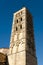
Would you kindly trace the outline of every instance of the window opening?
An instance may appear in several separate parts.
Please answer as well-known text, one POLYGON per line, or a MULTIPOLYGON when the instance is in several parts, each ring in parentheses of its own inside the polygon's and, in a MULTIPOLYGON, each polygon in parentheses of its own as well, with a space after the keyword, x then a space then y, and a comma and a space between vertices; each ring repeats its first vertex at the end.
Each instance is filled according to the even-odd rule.
POLYGON ((16 32, 18 30, 17 26, 16 28, 16 32))
POLYGON ((22 25, 20 25, 20 29, 22 29, 22 25))
POLYGON ((21 20, 22 22, 22 17, 21 20))
POLYGON ((17 18, 17 22, 18 24, 18 20, 17 18))

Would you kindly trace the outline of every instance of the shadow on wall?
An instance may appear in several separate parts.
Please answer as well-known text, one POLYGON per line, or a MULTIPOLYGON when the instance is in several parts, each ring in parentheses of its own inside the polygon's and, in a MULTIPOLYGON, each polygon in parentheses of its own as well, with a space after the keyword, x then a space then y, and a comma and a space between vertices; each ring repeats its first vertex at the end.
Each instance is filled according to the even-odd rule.
POLYGON ((8 59, 6 54, 0 53, 0 65, 10 65, 8 63, 8 59))

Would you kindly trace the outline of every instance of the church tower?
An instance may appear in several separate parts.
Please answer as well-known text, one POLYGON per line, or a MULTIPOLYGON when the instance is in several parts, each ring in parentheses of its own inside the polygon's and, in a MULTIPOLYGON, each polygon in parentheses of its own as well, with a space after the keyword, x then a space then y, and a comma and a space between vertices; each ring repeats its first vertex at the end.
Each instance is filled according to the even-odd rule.
POLYGON ((10 43, 9 54, 8 55, 9 65, 37 65, 36 51, 35 49, 34 38, 34 34, 33 27, 32 16, 28 10, 24 7, 23 8, 15 13, 14 12, 13 22, 11 36, 10 43))

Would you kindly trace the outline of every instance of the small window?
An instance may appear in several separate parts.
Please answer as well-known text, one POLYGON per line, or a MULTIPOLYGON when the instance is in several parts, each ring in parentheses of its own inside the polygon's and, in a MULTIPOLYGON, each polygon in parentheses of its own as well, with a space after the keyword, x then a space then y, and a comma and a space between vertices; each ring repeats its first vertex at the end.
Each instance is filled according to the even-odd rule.
POLYGON ((22 17, 21 20, 22 22, 22 17))
POLYGON ((20 25, 20 29, 22 29, 22 25, 20 25))
POLYGON ((17 22, 18 24, 18 20, 17 18, 17 22))
POLYGON ((17 26, 16 28, 16 32, 18 30, 17 26))

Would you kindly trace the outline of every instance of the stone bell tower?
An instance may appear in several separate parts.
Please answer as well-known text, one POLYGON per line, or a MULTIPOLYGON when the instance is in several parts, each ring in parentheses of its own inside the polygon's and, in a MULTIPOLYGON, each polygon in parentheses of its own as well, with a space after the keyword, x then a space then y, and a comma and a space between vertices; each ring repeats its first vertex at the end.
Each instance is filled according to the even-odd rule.
POLYGON ((15 13, 14 12, 13 22, 11 36, 10 45, 8 57, 9 63, 9 65, 37 65, 36 51, 35 49, 34 38, 34 32, 33 34, 34 30, 33 32, 33 26, 32 17, 29 11, 24 7, 23 8, 15 13))

